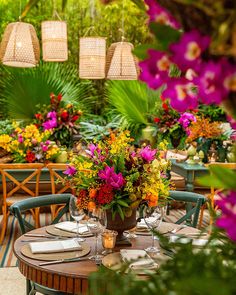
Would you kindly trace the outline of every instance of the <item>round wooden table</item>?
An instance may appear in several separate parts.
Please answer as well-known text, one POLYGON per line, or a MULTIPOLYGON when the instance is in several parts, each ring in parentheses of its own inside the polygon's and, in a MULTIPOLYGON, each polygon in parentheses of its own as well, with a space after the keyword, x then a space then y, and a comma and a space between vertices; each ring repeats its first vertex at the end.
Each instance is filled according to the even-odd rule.
MULTIPOLYGON (((88 284, 88 277, 91 273, 96 271, 97 269, 95 262, 89 260, 65 263, 43 266, 38 266, 41 260, 37 260, 26 257, 21 253, 21 248, 26 244, 27 244, 26 240, 32 240, 32 237, 27 237, 23 235, 17 239, 14 245, 14 252, 18 260, 18 266, 20 271, 27 279, 46 287, 54 289, 71 294, 87 294, 88 284)), ((140 249, 143 249, 151 245, 151 236, 143 236, 139 235, 136 239, 132 239, 132 247, 128 248, 140 249)), ((91 253, 95 252, 94 251, 94 246, 95 240, 94 236, 89 238, 86 238, 86 242, 91 246, 91 253)), ((46 227, 42 228, 36 229, 29 233, 36 234, 46 234, 46 227)), ((116 247, 114 251, 119 251, 122 247, 116 247)), ((40 241, 39 238, 33 238, 38 241, 40 241)), ((101 242, 100 244, 101 251, 102 249, 101 242)), ((122 248, 127 248, 127 246, 123 246, 122 248)))

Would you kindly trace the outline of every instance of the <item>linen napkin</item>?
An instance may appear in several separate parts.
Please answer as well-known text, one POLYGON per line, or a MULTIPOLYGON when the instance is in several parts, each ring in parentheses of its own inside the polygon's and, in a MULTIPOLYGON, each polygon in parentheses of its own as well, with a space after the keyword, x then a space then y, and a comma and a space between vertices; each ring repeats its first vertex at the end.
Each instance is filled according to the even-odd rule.
MULTIPOLYGON (((66 231, 74 233, 77 233, 77 227, 76 223, 68 221, 64 221, 66 222, 62 222, 55 225, 55 228, 66 231)), ((79 234, 82 234, 89 233, 89 231, 86 224, 79 224, 79 234)))
POLYGON ((150 258, 144 250, 125 249, 121 249, 120 252, 122 259, 125 262, 132 262, 129 267, 133 269, 150 269, 157 268, 158 265, 150 258), (138 260, 133 262, 132 263, 133 260, 138 260))
POLYGON ((68 240, 53 241, 35 242, 29 243, 30 248, 32 253, 34 254, 45 253, 49 253, 62 252, 78 250, 82 250, 82 248, 81 246, 76 239, 66 239, 68 240))
POLYGON ((150 223, 155 222, 156 218, 154 217, 148 217, 147 219, 146 217, 146 221, 145 223, 144 219, 141 219, 141 221, 137 223, 137 227, 138 231, 140 229, 148 229, 148 227, 146 223, 147 222, 150 223))

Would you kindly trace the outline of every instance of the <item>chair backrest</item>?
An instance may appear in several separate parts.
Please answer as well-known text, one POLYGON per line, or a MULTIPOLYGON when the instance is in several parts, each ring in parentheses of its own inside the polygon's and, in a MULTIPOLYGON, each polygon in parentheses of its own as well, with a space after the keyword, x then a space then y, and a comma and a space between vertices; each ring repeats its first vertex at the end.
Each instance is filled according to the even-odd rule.
POLYGON ((26 163, 22 164, 0 164, 0 169, 3 191, 3 203, 6 202, 6 199, 13 196, 16 192, 23 191, 25 196, 26 195, 33 197, 37 196, 39 193, 39 182, 40 178, 41 170, 45 165, 41 163, 26 163), (28 184, 33 181, 34 183, 34 188, 29 188, 28 184), (11 182, 14 184, 13 187, 9 187, 6 183, 11 182))
POLYGON ((192 218, 191 222, 189 225, 193 227, 197 227, 200 210, 202 206, 207 200, 207 198, 203 195, 191 192, 183 191, 170 191, 170 195, 169 195, 171 200, 179 201, 192 204, 195 204, 195 206, 186 212, 186 214, 178 220, 175 223, 180 224, 186 221, 188 221, 192 218))
POLYGON ((67 168, 67 164, 55 163, 51 163, 47 165, 48 170, 49 168, 51 187, 51 193, 54 194, 61 194, 67 192, 71 192, 71 188, 69 184, 65 183, 62 171, 65 171, 67 168))
POLYGON ((55 219, 51 222, 51 224, 55 224, 56 223, 60 220, 63 215, 69 211, 69 205, 71 194, 53 194, 49 195, 45 195, 33 198, 30 198, 14 203, 10 208, 11 213, 18 219, 19 223, 22 233, 23 234, 27 231, 27 227, 30 230, 34 229, 35 227, 28 222, 23 219, 22 213, 28 210, 36 208, 42 207, 59 204, 64 204, 64 206, 59 212, 55 219))

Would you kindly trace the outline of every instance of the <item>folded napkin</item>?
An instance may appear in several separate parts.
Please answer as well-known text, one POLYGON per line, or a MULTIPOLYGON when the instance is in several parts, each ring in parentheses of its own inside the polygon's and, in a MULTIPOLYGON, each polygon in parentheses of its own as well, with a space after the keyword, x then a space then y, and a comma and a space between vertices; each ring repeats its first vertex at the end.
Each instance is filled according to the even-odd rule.
POLYGON ((130 262, 134 260, 138 260, 136 261, 131 263, 129 267, 132 269, 152 269, 157 267, 158 266, 147 254, 144 250, 123 249, 122 249, 120 251, 121 256, 123 261, 128 262, 130 262))
MULTIPOLYGON (((76 223, 68 221, 64 221, 66 222, 62 222, 55 225, 55 228, 66 231, 74 233, 77 233, 77 227, 76 223)), ((86 224, 79 224, 79 234, 84 234, 89 231, 86 224)))
POLYGON ((141 219, 141 221, 137 223, 137 229, 148 229, 147 223, 151 223, 150 224, 156 221, 156 218, 154 217, 150 217, 146 218, 146 223, 144 219, 141 219))
POLYGON ((32 253, 34 254, 45 253, 64 252, 68 251, 81 250, 83 249, 76 239, 66 239, 68 240, 53 241, 35 242, 29 243, 30 248, 32 253))

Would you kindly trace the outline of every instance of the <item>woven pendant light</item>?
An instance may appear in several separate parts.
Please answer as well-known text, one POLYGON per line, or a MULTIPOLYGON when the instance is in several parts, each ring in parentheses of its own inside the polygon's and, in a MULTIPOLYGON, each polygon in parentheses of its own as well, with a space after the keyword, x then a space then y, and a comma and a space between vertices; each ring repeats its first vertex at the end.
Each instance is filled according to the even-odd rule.
POLYGON ((68 58, 67 32, 67 26, 66 22, 62 21, 45 21, 41 23, 42 37, 42 43, 43 59, 44 61, 55 62, 62 62, 67 60, 68 58))
POLYGON ((138 69, 137 62, 136 58, 132 55, 133 46, 131 43, 125 42, 121 42, 113 43, 108 50, 107 56, 106 69, 106 75, 107 79, 114 80, 137 80, 139 71, 138 69))
POLYGON ((106 50, 106 39, 102 37, 82 37, 84 38, 80 38, 80 42, 79 65, 79 77, 82 79, 104 79, 105 77, 106 50))
POLYGON ((11 23, 6 27, 1 44, 0 49, 0 58, 3 64, 8 66, 17 67, 34 67, 38 64, 40 56, 40 50, 39 41, 36 34, 34 27, 30 24, 22 22, 14 22, 16 23, 11 23))

